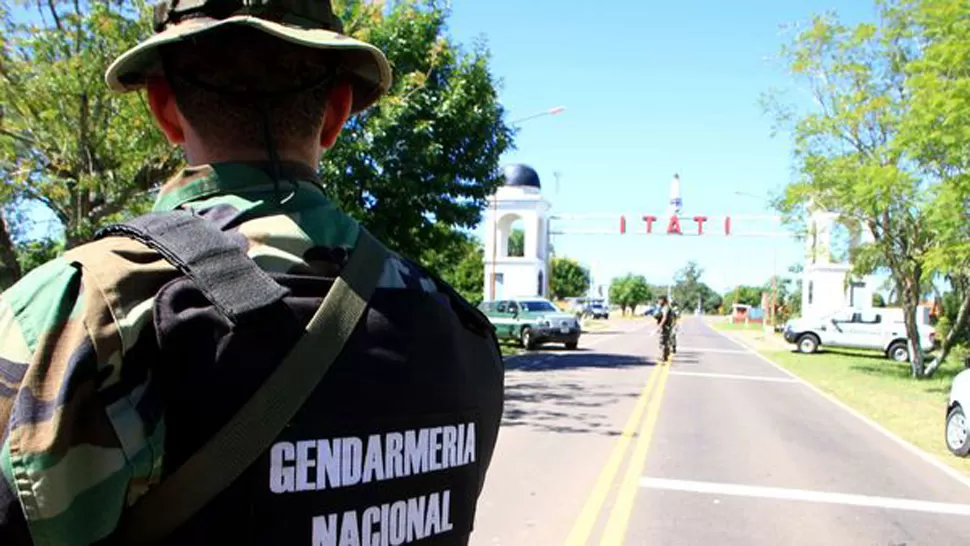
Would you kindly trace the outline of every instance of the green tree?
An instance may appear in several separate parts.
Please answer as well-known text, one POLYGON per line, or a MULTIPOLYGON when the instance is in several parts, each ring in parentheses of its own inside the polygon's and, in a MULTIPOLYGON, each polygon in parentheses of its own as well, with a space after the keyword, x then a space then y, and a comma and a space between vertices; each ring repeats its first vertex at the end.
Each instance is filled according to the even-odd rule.
POLYGON ((345 23, 345 31, 384 50, 395 70, 393 90, 376 106, 351 119, 337 145, 324 156, 321 168, 327 192, 343 209, 364 222, 369 229, 401 254, 423 260, 424 252, 452 243, 453 237, 439 226, 470 229, 478 224, 486 197, 494 192, 500 183, 499 159, 512 145, 513 132, 504 122, 505 111, 498 98, 495 79, 490 71, 488 50, 483 43, 474 43, 466 52, 445 33, 449 11, 444 0, 407 0, 391 3, 362 0, 338 0, 333 3, 335 11, 345 23))
MULTIPOLYGON (((0 104, 4 105, 0 122, 0 173, 4 174, 3 204, 39 203, 47 207, 62 224, 66 248, 84 242, 98 226, 127 214, 145 210, 151 201, 151 191, 176 170, 180 163, 179 155, 153 126, 143 99, 136 94, 116 94, 109 91, 103 81, 104 69, 116 56, 149 33, 150 25, 145 24, 146 8, 142 1, 87 3, 56 1, 35 4, 23 1, 15 18, 9 8, 0 8, 0 104)), ((14 237, 0 237, 0 257, 8 268, 17 242, 14 237)))
POLYGON ((799 283, 790 290, 781 302, 781 306, 778 310, 777 321, 778 324, 783 324, 793 317, 797 317, 801 312, 802 287, 799 283))
POLYGON ((682 309, 695 309, 699 306, 705 312, 715 312, 722 303, 721 297, 712 289, 700 280, 704 270, 696 262, 690 261, 680 270, 676 273, 674 278, 675 284, 672 290, 672 297, 682 309))
POLYGON ((10 216, 0 209, 0 291, 4 290, 21 277, 23 269, 20 264, 16 250, 16 244, 13 235, 13 227, 10 221, 10 216))
MULTIPOLYGON (((472 304, 476 306, 482 302, 483 296, 484 276, 483 245, 478 239, 461 232, 454 231, 454 238, 453 242, 438 249, 431 249, 426 251, 423 266, 434 272, 472 304)), ((439 226, 439 229, 451 231, 449 227, 439 226)))
MULTIPOLYGON (((910 93, 906 88, 905 68, 918 51, 905 25, 898 24, 894 5, 883 4, 880 24, 843 25, 833 16, 819 16, 781 52, 790 72, 804 81, 816 107, 811 111, 798 113, 769 98, 765 103, 782 127, 793 121, 796 164, 801 178, 787 187, 777 206, 790 218, 801 218, 816 209, 835 211, 852 233, 866 228, 874 241, 860 246, 852 257, 857 274, 888 269, 902 301, 907 334, 912 347, 919 347, 915 313, 928 272, 926 262, 935 241, 927 211, 930 194, 899 146, 897 138, 910 93)), ((912 376, 921 377, 925 374, 922 352, 911 351, 912 376)))
POLYGON ((788 295, 785 302, 785 307, 783 313, 779 318, 786 320, 791 317, 797 316, 801 313, 803 281, 802 279, 803 265, 798 263, 788 267, 788 272, 789 276, 786 278, 785 282, 788 287, 788 295))
POLYGON ((566 257, 553 257, 551 261, 551 271, 549 281, 549 287, 552 298, 557 300, 572 297, 582 296, 589 290, 591 279, 589 270, 577 261, 566 257))
POLYGON ((612 303, 621 307, 621 311, 624 315, 627 309, 634 311, 637 305, 643 304, 649 302, 653 297, 650 287, 642 275, 627 274, 626 276, 612 279, 609 289, 609 299, 612 303))
MULTIPOLYGON (((944 292, 941 298, 943 317, 947 319, 950 326, 947 334, 952 334, 953 339, 948 341, 953 345, 960 343, 970 343, 970 325, 966 321, 965 316, 961 318, 961 313, 966 313, 965 306, 967 295, 970 290, 970 284, 960 279, 956 279, 951 284, 951 290, 944 292)), ((944 337, 940 339, 944 344, 948 338, 944 337)))
POLYGON ((970 206, 970 76, 970 4, 962 0, 907 0, 893 14, 896 25, 920 37, 921 55, 907 66, 909 77, 905 85, 911 98, 903 119, 900 139, 907 152, 918 164, 924 177, 932 180, 931 194, 933 198, 929 214, 934 230, 934 244, 929 253, 928 265, 935 272, 947 278, 962 299, 949 305, 953 314, 949 319, 951 327, 943 338, 940 351, 926 369, 931 374, 946 358, 953 346, 963 338, 970 316, 970 291, 960 288, 970 286, 970 223, 966 220, 970 206))
MULTIPOLYGON (((458 229, 476 226, 486 197, 499 185, 499 157, 512 145, 513 131, 505 125, 485 44, 477 43, 465 50, 447 36, 445 27, 449 12, 442 0, 404 0, 391 5, 363 0, 336 0, 333 7, 346 23, 346 31, 384 49, 396 71, 392 90, 377 106, 350 119, 338 144, 323 157, 320 169, 326 192, 334 201, 400 253, 423 261, 427 253, 459 243, 458 229)), ((6 181, 0 192, 1 203, 28 202, 48 207, 62 227, 67 248, 87 240, 99 225, 146 211, 158 186, 178 169, 182 161, 177 148, 170 147, 153 125, 143 97, 136 93, 119 95, 108 91, 103 82, 103 70, 114 57, 150 33, 149 11, 143 0, 124 0, 103 3, 54 1, 43 3, 22 2, 16 11, 0 6, 0 172, 6 181)), ((18 276, 16 250, 33 248, 10 234, 12 222, 5 217, 0 232, 0 273, 15 280, 18 276)))
POLYGON ((887 307, 886 301, 882 294, 878 293, 873 293, 873 299, 872 303, 873 307, 882 308, 887 307))
POLYGON ((761 305, 761 295, 764 289, 760 287, 740 285, 723 295, 723 301, 726 305, 741 304, 755 306, 761 305))
POLYGON ((513 229, 510 234, 508 240, 508 255, 511 257, 520 257, 524 256, 525 248, 525 234, 523 230, 519 229, 513 229))

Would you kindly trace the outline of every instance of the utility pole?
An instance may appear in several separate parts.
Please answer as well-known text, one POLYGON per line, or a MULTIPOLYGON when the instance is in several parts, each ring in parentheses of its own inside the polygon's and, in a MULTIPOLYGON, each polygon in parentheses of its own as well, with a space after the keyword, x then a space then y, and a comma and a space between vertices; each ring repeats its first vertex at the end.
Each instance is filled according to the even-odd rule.
POLYGON ((771 321, 772 331, 774 331, 777 325, 776 318, 776 313, 777 305, 776 301, 777 297, 777 278, 778 274, 777 267, 777 242, 772 240, 773 269, 772 284, 771 313, 771 321))
POLYGON ((777 290, 777 273, 775 273, 772 278, 772 287, 771 310, 771 321, 773 332, 777 324, 776 323, 776 310, 777 306, 776 302, 777 290))

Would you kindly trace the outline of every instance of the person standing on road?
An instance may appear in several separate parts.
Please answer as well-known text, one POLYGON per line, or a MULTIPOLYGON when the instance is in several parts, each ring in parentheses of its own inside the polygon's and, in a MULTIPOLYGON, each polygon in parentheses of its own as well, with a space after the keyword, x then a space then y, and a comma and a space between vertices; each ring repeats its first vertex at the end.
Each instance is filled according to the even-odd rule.
POLYGON ((328 1, 169 0, 154 6, 154 35, 121 55, 106 71, 107 85, 118 92, 145 90, 154 121, 170 142, 181 147, 189 166, 162 187, 151 214, 105 229, 93 240, 38 268, 0 296, 0 545, 77 546, 94 544, 279 545, 432 541, 436 544, 467 545, 478 498, 495 445, 503 402, 503 366, 493 328, 485 317, 431 273, 388 250, 326 198, 316 174, 321 153, 333 146, 349 117, 370 107, 391 86, 391 67, 381 50, 346 36, 328 1))
POLYGON ((671 352, 671 339, 674 323, 674 317, 666 295, 662 295, 658 300, 658 323, 660 334, 660 341, 662 352, 662 360, 667 361, 671 352))
POLYGON ((671 343, 671 354, 677 354, 677 338, 679 333, 680 327, 681 310, 675 301, 671 300, 670 303, 670 315, 672 323, 670 339, 671 343))

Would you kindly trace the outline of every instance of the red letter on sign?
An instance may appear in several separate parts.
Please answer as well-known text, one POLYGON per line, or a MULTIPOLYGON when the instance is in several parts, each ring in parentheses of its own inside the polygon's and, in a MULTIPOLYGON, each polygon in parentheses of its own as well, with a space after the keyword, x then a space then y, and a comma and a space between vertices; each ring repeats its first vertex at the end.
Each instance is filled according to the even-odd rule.
POLYGON ((698 226, 698 235, 702 235, 703 233, 703 224, 709 219, 705 216, 695 216, 693 221, 697 222, 698 226))
POLYGON ((725 217, 724 227, 725 231, 725 235, 730 235, 731 231, 731 220, 729 216, 725 217))
POLYGON ((652 233, 652 223, 658 219, 654 216, 648 215, 643 217, 643 219, 646 223, 647 229, 647 234, 652 233))
POLYGON ((625 234, 626 230, 626 225, 625 216, 621 216, 620 221, 620 232, 621 234, 625 234))
POLYGON ((668 226, 667 233, 670 234, 674 233, 678 234, 682 234, 679 222, 679 218, 676 216, 671 216, 668 226))

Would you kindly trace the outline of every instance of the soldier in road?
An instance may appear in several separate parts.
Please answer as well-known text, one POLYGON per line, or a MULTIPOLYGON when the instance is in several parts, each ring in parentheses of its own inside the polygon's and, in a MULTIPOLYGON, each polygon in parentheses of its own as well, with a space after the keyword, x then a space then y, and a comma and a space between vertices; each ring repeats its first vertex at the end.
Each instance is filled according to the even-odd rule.
POLYGON ((675 319, 668 299, 666 295, 661 295, 658 301, 658 323, 660 334, 660 342, 662 353, 662 360, 667 362, 672 350, 672 336, 675 319))
POLYGON ((408 539, 455 546, 468 543, 475 507, 493 451, 503 404, 503 364, 490 322, 444 283, 418 265, 389 251, 326 198, 316 174, 321 153, 333 146, 349 117, 368 108, 391 86, 391 67, 381 50, 345 36, 328 0, 169 0, 154 7, 154 35, 121 55, 106 71, 107 86, 118 92, 145 90, 153 119, 172 145, 180 146, 189 165, 161 188, 152 214, 106 229, 94 240, 35 270, 0 296, 0 538, 1 545, 180 544, 287 545, 386 542, 409 524, 408 539))
POLYGON ((671 329, 671 354, 677 354, 677 339, 680 329, 681 309, 674 300, 670 301, 671 316, 673 323, 671 329))

